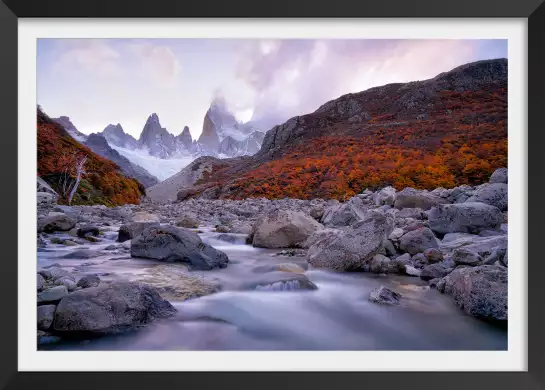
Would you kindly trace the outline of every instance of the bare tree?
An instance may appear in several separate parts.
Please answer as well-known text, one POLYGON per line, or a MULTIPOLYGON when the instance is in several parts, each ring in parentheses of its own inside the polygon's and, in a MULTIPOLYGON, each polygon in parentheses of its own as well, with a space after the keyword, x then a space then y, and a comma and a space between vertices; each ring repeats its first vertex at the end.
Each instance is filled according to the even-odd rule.
POLYGON ((85 164, 88 158, 87 156, 78 157, 76 152, 69 157, 63 156, 62 158, 63 162, 62 172, 59 181, 59 188, 63 198, 67 198, 70 205, 75 194, 79 185, 82 175, 86 173, 85 168, 85 164))

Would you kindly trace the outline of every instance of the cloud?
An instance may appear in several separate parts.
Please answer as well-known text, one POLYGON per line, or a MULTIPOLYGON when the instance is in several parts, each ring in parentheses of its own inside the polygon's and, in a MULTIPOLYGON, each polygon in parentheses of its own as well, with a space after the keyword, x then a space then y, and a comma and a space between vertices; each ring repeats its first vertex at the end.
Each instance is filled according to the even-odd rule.
MULTIPOLYGON (((289 40, 255 40, 242 42, 239 46, 237 71, 234 76, 239 84, 245 84, 252 92, 246 94, 252 96, 254 100, 240 107, 254 112, 254 120, 263 125, 271 127, 292 117, 314 111, 322 104, 343 94, 362 91, 372 87, 394 82, 404 82, 431 78, 441 72, 449 70, 459 65, 473 60, 479 41, 463 40, 362 40, 353 39, 335 40, 318 40, 293 39, 289 40)), ((222 90, 229 107, 235 106, 236 94, 229 91, 227 83, 222 90)))
POLYGON ((59 48, 61 53, 58 60, 54 65, 54 70, 58 72, 75 71, 92 72, 104 76, 118 75, 122 73, 122 69, 119 65, 118 61, 121 56, 119 52, 111 47, 106 41, 98 39, 64 39, 59 41, 59 48))
POLYGON ((181 67, 179 60, 169 47, 162 45, 155 45, 148 42, 130 43, 129 48, 130 52, 136 56, 141 66, 141 74, 155 82, 158 86, 166 88, 172 88, 177 86, 181 67))

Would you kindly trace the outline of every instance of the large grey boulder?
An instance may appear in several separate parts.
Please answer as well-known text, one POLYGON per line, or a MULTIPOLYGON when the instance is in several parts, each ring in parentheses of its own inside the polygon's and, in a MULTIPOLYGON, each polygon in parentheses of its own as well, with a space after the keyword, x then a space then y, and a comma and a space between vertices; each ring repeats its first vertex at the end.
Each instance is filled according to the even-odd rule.
POLYGON ((426 249, 433 248, 438 248, 439 244, 437 239, 431 230, 424 227, 408 232, 401 237, 399 241, 399 248, 403 251, 409 253, 413 255, 424 252, 426 249))
POLYGON ((147 228, 139 235, 131 240, 130 255, 134 257, 148 258, 165 261, 177 261, 189 263, 195 269, 207 270, 218 267, 223 268, 227 266, 229 260, 226 254, 202 242, 201 238, 194 232, 186 229, 169 226, 165 227, 157 226, 152 226, 147 228))
POLYGON ((441 278, 447 275, 451 270, 442 263, 436 263, 424 266, 422 270, 420 275, 421 279, 426 280, 426 281, 438 278, 441 278))
POLYGON ((366 219, 358 222, 340 232, 336 232, 328 234, 309 248, 307 255, 307 260, 312 266, 339 270, 347 270, 360 269, 378 253, 382 248, 383 242, 393 230, 394 224, 394 219, 392 215, 376 211, 368 213, 366 219))
POLYGON ((472 234, 460 233, 449 233, 444 236, 440 244, 440 249, 446 253, 452 253, 459 248, 464 248, 473 252, 477 253, 484 258, 488 257, 495 251, 506 251, 507 249, 508 240, 507 235, 489 236, 484 237, 472 234))
POLYGON ((137 283, 122 282, 113 284, 99 286, 77 291, 63 298, 58 305, 55 314, 53 329, 58 332, 70 332, 75 335, 88 333, 110 334, 123 332, 148 323, 156 319, 170 317, 176 313, 176 309, 167 301, 163 300, 155 288, 145 284, 137 283))
POLYGON ((41 291, 43 289, 45 282, 45 278, 44 280, 43 276, 38 273, 37 274, 37 291, 41 291))
POLYGON ((396 198, 396 189, 393 187, 390 186, 383 188, 374 195, 374 199, 375 203, 377 206, 386 205, 393 206, 395 202, 396 198))
POLYGON ((318 242, 326 238, 332 239, 330 237, 342 235, 343 231, 340 229, 329 228, 325 228, 320 230, 315 231, 300 247, 307 249, 318 242))
POLYGON ((365 203, 358 197, 354 197, 343 203, 335 204, 326 208, 326 209, 322 218, 322 223, 327 227, 338 227, 349 226, 364 219, 366 215, 365 203))
POLYGON ((119 228, 117 242, 124 242, 130 240, 143 232, 146 227, 156 226, 160 225, 156 222, 134 222, 123 225, 119 228))
POLYGON ((260 218, 254 226, 253 247, 278 248, 301 247, 304 242, 315 232, 323 228, 323 226, 310 216, 302 212, 287 210, 273 210, 260 218))
POLYGON ((53 194, 46 192, 37 192, 36 194, 37 204, 51 204, 55 202, 56 200, 55 196, 53 194))
POLYGON ((494 171, 489 180, 490 183, 503 183, 507 184, 508 182, 508 169, 506 168, 499 168, 494 171))
POLYGON ((443 234, 456 232, 477 234, 481 231, 490 229, 495 230, 499 229, 503 221, 503 216, 500 210, 493 206, 482 203, 471 202, 457 204, 441 205, 432 208, 428 214, 428 220, 430 228, 436 233, 443 234))
POLYGON ((508 208, 508 189, 507 184, 501 183, 492 183, 490 184, 485 184, 479 187, 470 198, 468 198, 466 202, 479 202, 491 205, 496 207, 502 211, 506 211, 508 208))
POLYGON ((507 268, 502 266, 488 265, 484 265, 476 267, 468 267, 456 269, 444 278, 444 293, 453 297, 456 304, 467 313, 476 317, 488 320, 498 321, 502 322, 507 321, 508 316, 507 289, 507 268))
POLYGON ((67 215, 63 213, 59 212, 51 212, 46 216, 38 219, 38 231, 42 231, 47 233, 51 233, 57 231, 68 231, 76 226, 76 221, 67 215))
POLYGON ((84 275, 77 283, 77 286, 82 288, 86 288, 97 287, 100 283, 100 279, 98 275, 94 274, 84 275))
POLYGON ((50 193, 53 198, 56 202, 59 197, 58 193, 44 180, 41 178, 37 176, 37 192, 40 193, 50 193))
POLYGON ((398 209, 411 208, 419 208, 423 210, 428 210, 435 206, 442 204, 448 203, 446 200, 427 191, 422 190, 418 190, 408 187, 397 193, 395 202, 394 206, 398 209))

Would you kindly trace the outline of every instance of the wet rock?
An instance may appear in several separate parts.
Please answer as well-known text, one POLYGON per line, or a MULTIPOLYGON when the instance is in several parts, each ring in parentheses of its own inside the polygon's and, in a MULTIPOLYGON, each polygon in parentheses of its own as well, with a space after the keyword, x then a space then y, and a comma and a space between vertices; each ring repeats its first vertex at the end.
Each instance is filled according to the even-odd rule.
POLYGON ((255 224, 253 240, 253 246, 267 248, 280 248, 299 247, 316 231, 323 228, 322 225, 306 214, 299 212, 280 210, 274 210, 261 217, 255 224))
POLYGON ((63 256, 62 257, 62 258, 75 259, 88 259, 101 256, 103 254, 99 251, 86 249, 80 249, 82 250, 77 250, 69 253, 63 256))
POLYGON ((483 237, 471 234, 457 233, 449 233, 451 234, 446 234, 440 244, 440 250, 446 253, 451 253, 458 248, 464 248, 477 253, 484 258, 486 258, 492 254, 496 250, 507 250, 507 235, 483 237))
POLYGON ((439 244, 437 239, 431 230, 427 228, 420 228, 415 230, 408 232, 401 237, 399 241, 399 248, 403 251, 411 254, 412 255, 423 252, 429 248, 438 248, 439 244))
POLYGON ((54 303, 60 301, 64 297, 68 295, 68 291, 65 285, 57 286, 44 290, 38 294, 37 300, 39 304, 54 303))
POLYGON ((303 249, 286 249, 281 251, 274 254, 274 256, 298 257, 302 257, 306 255, 307 251, 303 249))
POLYGON ((395 204, 395 208, 399 209, 410 208, 419 208, 423 210, 428 210, 435 206, 447 203, 446 200, 429 192, 421 190, 418 190, 408 187, 397 193, 395 204))
POLYGON ((153 226, 159 226, 158 222, 131 222, 133 223, 126 224, 121 226, 118 232, 118 236, 117 241, 122 243, 126 241, 130 240, 135 237, 142 233, 146 228, 153 226))
POLYGON ((467 313, 473 316, 487 320, 503 322, 507 321, 508 316, 507 297, 507 269, 501 266, 487 265, 482 266, 459 268, 456 269, 444 278, 444 293, 453 297, 455 303, 467 313))
POLYGON ((402 295, 384 286, 380 286, 369 294, 369 300, 374 303, 382 304, 395 305, 399 304, 402 295))
POLYGON ((490 183, 503 183, 507 184, 508 182, 508 169, 506 168, 499 168, 494 171, 489 180, 490 183))
POLYGON ((39 330, 48 331, 53 321, 56 308, 56 305, 42 305, 37 307, 37 326, 39 330))
POLYGON ((97 287, 100 283, 100 279, 98 275, 94 274, 88 274, 90 275, 86 275, 79 279, 78 283, 77 281, 77 286, 85 289, 86 288, 97 287))
POLYGON ((427 281, 438 278, 441 278, 445 276, 449 273, 450 269, 449 269, 442 264, 440 263, 434 263, 436 264, 431 264, 423 267, 420 277, 424 280, 427 281))
POLYGON ((441 234, 452 233, 456 232, 476 234, 483 230, 491 229, 498 230, 502 224, 503 216, 500 210, 493 206, 482 203, 477 203, 467 202, 458 204, 442 205, 433 208, 428 215, 429 224, 432 231, 441 234))
POLYGON ((221 233, 229 233, 231 230, 232 229, 228 226, 224 225, 218 225, 215 229, 216 232, 221 233))
POLYGON ((47 233, 51 233, 57 231, 68 231, 75 227, 76 221, 67 215, 63 213, 57 212, 50 212, 47 217, 43 217, 38 219, 38 231, 43 231, 47 233))
POLYGON ((176 310, 169 302, 162 299, 156 289, 148 285, 139 283, 119 282, 85 289, 77 291, 63 298, 57 306, 53 326, 54 330, 58 332, 69 332, 73 335, 92 333, 107 334, 120 333, 144 325, 157 319, 169 317, 175 314, 176 310))
POLYGON ((42 345, 46 345, 53 344, 57 343, 61 341, 61 338, 52 334, 53 333, 43 331, 38 329, 37 334, 37 343, 39 346, 42 345))
POLYGON ((362 270, 373 273, 380 274, 384 274, 392 272, 398 272, 398 268, 392 264, 391 259, 381 254, 375 254, 372 259, 368 261, 362 266, 362 270))
POLYGON ((405 265, 404 268, 404 273, 410 276, 419 277, 421 276, 422 271, 410 265, 405 265))
POLYGON ((389 236, 393 229, 394 219, 390 214, 378 212, 373 212, 368 214, 365 220, 356 223, 340 232, 331 232, 323 238, 315 243, 308 249, 307 260, 313 267, 328 268, 336 270, 352 270, 361 268, 377 254, 382 248, 384 240, 389 236))
POLYGON ((219 267, 223 268, 227 266, 229 260, 226 254, 202 242, 198 234, 186 229, 169 226, 165 227, 155 226, 146 228, 140 235, 132 239, 130 249, 132 257, 137 257, 148 258, 165 261, 176 261, 188 263, 195 269, 206 270, 219 267))
POLYGON ((87 236, 95 236, 95 237, 99 236, 100 232, 99 228, 95 226, 84 226, 86 227, 82 227, 77 230, 77 236, 81 238, 87 238, 87 236))
POLYGON ((270 272, 265 274, 259 279, 250 283, 249 288, 261 291, 286 291, 309 290, 316 290, 317 286, 313 283, 304 275, 298 273, 278 271, 280 272, 270 272))

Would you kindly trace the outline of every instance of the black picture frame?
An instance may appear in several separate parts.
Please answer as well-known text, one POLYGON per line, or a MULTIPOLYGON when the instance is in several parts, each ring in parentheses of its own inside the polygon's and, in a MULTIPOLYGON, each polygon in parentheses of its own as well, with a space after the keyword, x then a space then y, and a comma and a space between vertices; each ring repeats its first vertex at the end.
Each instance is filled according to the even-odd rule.
POLYGON ((0 208, 4 221, 0 237, 2 250, 0 294, 2 298, 0 328, 1 342, 0 389, 25 389, 48 388, 77 390, 118 388, 128 387, 133 389, 168 388, 207 388, 231 385, 253 387, 259 384, 276 387, 285 386, 317 388, 405 388, 457 390, 462 389, 545 389, 545 316, 541 299, 545 294, 545 262, 540 258, 541 224, 545 218, 543 169, 545 165, 544 154, 541 150, 545 144, 545 54, 545 7, 542 0, 458 0, 454 2, 431 0, 386 0, 370 2, 343 0, 332 2, 321 0, 295 2, 282 0, 263 2, 248 0, 184 2, 171 0, 133 1, 96 0, 83 2, 72 0, 3 0, 0 4, 0 89, 2 134, 0 138, 0 151, 2 186, 0 208), (532 212, 528 214, 528 372, 428 372, 392 372, 370 373, 311 372, 291 373, 188 372, 176 373, 148 372, 129 373, 101 372, 44 372, 38 373, 18 372, 17 357, 17 261, 26 261, 17 257, 17 163, 18 151, 17 124, 17 20, 30 17, 266 17, 374 17, 516 17, 526 19, 528 24, 528 154, 527 208, 532 203, 532 212))

